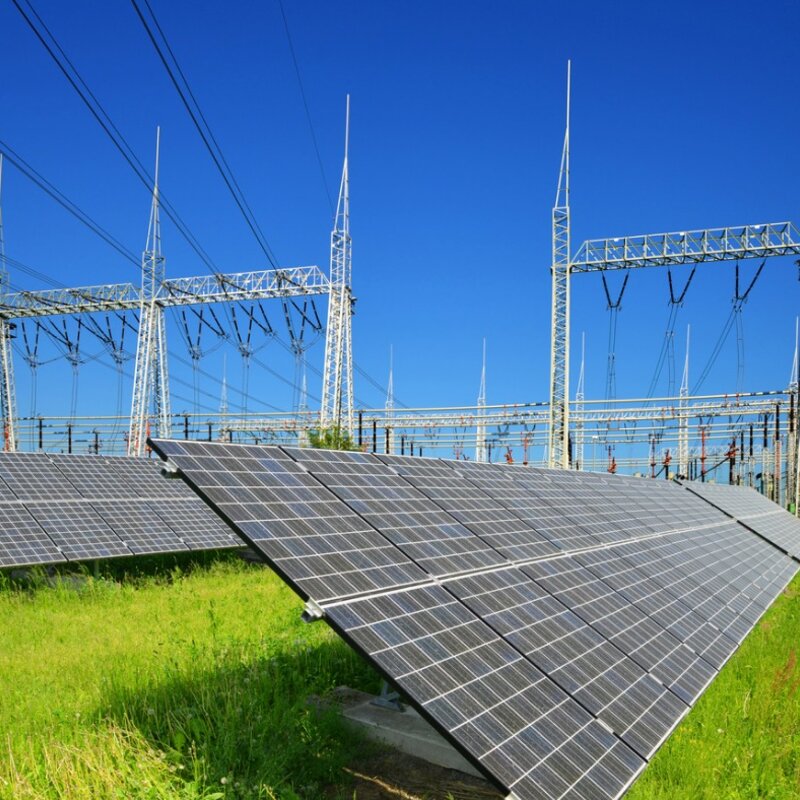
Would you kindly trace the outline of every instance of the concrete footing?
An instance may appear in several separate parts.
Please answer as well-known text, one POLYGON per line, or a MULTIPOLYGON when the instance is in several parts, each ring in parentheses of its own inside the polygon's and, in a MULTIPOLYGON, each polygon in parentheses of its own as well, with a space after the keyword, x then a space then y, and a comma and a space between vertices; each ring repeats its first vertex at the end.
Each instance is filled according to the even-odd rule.
POLYGON ((344 687, 335 690, 335 702, 340 706, 342 715, 354 725, 358 726, 370 738, 387 744, 400 751, 445 768, 454 769, 478 777, 485 777, 469 762, 426 721, 413 709, 407 706, 400 712, 371 704, 374 696, 344 687))

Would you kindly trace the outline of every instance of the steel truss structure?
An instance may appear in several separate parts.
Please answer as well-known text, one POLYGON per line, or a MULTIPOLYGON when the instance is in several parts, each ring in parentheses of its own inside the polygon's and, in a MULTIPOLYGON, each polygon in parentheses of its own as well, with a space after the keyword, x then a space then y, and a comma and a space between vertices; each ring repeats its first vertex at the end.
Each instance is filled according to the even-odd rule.
POLYGON ((590 240, 583 243, 574 255, 570 257, 571 220, 569 202, 569 158, 571 65, 568 61, 566 127, 556 199, 552 214, 552 286, 550 406, 548 448, 548 465, 553 468, 569 468, 570 436, 569 364, 570 344, 570 278, 572 274, 613 270, 739 260, 800 254, 800 232, 792 222, 772 223, 590 240))
MULTIPOLYGON (((329 301, 323 380, 323 405, 322 424, 352 431, 353 412, 351 315, 352 311, 352 276, 347 149, 349 134, 349 100, 348 96, 345 157, 338 208, 331 239, 331 273, 328 277, 316 265, 226 274, 216 273, 197 277, 167 278, 161 244, 158 176, 159 136, 157 132, 155 178, 146 246, 142 256, 142 286, 126 283, 8 293, 5 261, 0 258, 0 406, 4 429, 4 450, 16 451, 19 437, 14 389, 14 371, 10 343, 14 319, 127 311, 140 312, 131 407, 126 448, 128 455, 143 455, 151 418, 155 420, 158 436, 170 437, 172 423, 164 309, 172 307, 259 300, 328 294, 329 301)), ((2 219, 0 215, 0 256, 3 256, 2 219)))

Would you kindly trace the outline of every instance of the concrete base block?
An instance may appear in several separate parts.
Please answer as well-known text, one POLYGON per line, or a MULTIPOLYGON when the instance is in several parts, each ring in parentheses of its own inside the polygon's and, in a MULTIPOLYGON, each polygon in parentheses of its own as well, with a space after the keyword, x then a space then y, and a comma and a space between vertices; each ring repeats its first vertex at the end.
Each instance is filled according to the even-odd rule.
POLYGON ((412 708, 406 706, 402 712, 372 705, 373 695, 342 688, 336 691, 336 701, 341 705, 342 715, 363 730, 369 738, 388 744, 400 751, 445 768, 453 769, 481 778, 485 777, 412 708))

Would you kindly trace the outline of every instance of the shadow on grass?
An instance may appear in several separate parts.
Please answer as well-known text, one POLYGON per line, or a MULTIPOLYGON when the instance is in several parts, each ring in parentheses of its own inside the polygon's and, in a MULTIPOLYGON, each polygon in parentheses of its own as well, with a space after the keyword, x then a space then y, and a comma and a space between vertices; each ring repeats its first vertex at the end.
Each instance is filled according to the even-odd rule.
POLYGON ((157 748, 163 751, 178 774, 197 787, 199 796, 249 799, 270 798, 314 800, 324 797, 353 797, 342 768, 361 754, 374 753, 374 747, 345 725, 335 711, 320 711, 308 702, 310 694, 324 695, 342 683, 374 692, 379 684, 376 674, 340 640, 333 639, 312 645, 299 641, 276 652, 258 654, 250 648, 217 646, 213 652, 200 651, 192 665, 166 664, 162 673, 136 677, 136 687, 121 685, 110 676, 106 703, 98 710, 100 717, 141 733, 157 748))

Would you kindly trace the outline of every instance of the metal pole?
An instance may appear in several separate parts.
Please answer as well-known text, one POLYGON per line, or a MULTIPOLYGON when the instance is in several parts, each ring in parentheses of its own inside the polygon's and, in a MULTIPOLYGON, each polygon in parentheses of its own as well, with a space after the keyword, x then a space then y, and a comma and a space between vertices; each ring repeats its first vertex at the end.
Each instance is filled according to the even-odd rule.
POLYGON ((68 447, 68 454, 72 454, 72 423, 67 423, 68 447))

